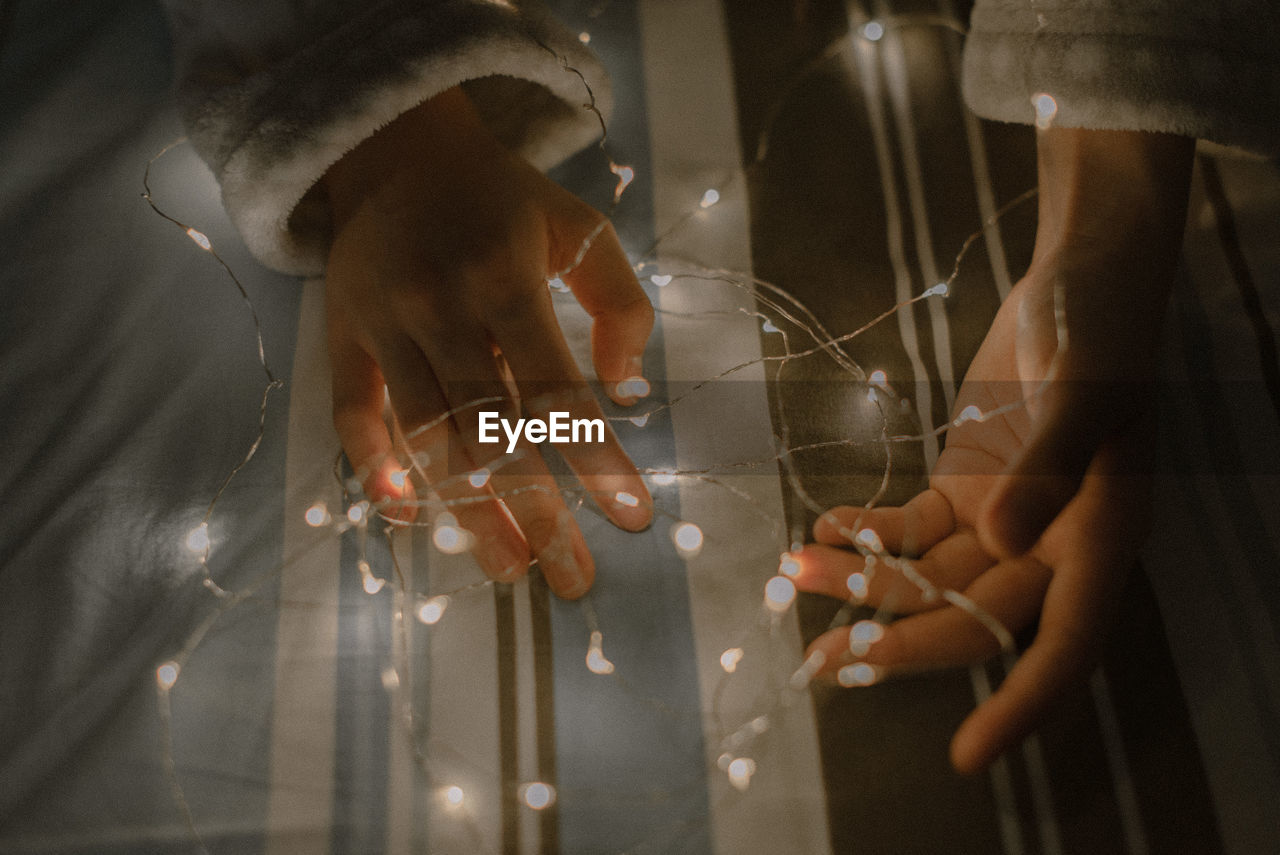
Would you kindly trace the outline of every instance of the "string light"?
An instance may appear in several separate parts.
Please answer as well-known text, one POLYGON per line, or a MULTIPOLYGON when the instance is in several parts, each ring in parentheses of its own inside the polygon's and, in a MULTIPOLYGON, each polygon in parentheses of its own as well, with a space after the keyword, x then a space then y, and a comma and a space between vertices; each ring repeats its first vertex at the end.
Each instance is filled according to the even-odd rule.
MULTIPOLYGON (((786 356, 777 359, 780 367, 809 353, 826 353, 860 381, 889 393, 885 372, 874 370, 864 382, 855 363, 840 351, 840 344, 861 333, 866 327, 843 336, 829 336, 811 316, 804 322, 806 310, 790 297, 783 295, 798 311, 794 313, 782 303, 771 305, 777 316, 763 316, 762 332, 782 334, 786 356), (793 328, 811 337, 816 345, 812 351, 792 351, 787 335, 793 328), (784 330, 779 323, 791 325, 784 330)), ((799 562, 788 552, 779 558, 778 574, 765 584, 765 607, 776 615, 786 612, 797 595, 792 577, 800 572, 799 562)), ((449 554, 468 551, 474 537, 460 526, 448 511, 437 513, 432 530, 433 546, 449 554)), ((726 752, 717 762, 737 790, 745 792, 758 768, 754 759, 726 752)), ((702 529, 691 521, 679 521, 671 527, 671 538, 678 552, 688 559, 705 548, 702 529)), ((850 649, 856 657, 884 636, 884 625, 874 621, 859 621, 850 628, 850 649)), ((541 811, 555 802, 556 792, 550 784, 534 781, 519 787, 520 798, 528 808, 541 811)), ((603 637, 593 620, 586 658, 587 669, 598 674, 612 674, 616 667, 603 655, 603 637)), ((881 671, 868 663, 858 662, 839 669, 837 681, 846 686, 867 686, 879 680, 881 671)), ((441 620, 450 601, 448 594, 442 594, 417 602, 415 613, 421 623, 432 626, 441 620)), ((743 745, 769 728, 768 715, 757 715, 726 739, 740 750, 743 745)), ((787 686, 795 692, 803 689, 825 660, 817 651, 792 674, 787 686)), ((869 571, 885 548, 873 530, 863 528, 851 540, 868 551, 865 567, 869 571)), ((949 602, 961 606, 1000 637, 999 624, 958 593, 942 592, 949 602)), ((764 290, 773 286, 738 274, 726 274, 723 279, 746 289, 767 305, 764 290)), ((180 668, 176 660, 161 664, 156 671, 157 686, 163 695, 176 682, 180 668)), ((650 392, 647 379, 635 376, 617 384, 620 397, 646 397, 650 392)), ((578 265, 594 238, 608 223, 601 223, 582 245, 577 258, 566 271, 547 280, 550 287, 560 292, 569 290, 561 276, 578 265)), ((187 548, 205 556, 210 545, 207 521, 187 535, 187 548)), ((926 290, 921 296, 889 309, 880 318, 888 317, 918 299, 949 295, 953 276, 926 290)), ((846 580, 851 600, 860 601, 867 596, 869 573, 853 573, 846 580)), ((610 170, 619 178, 614 195, 615 204, 636 175, 633 168, 610 162, 610 170)), ((365 590, 371 594, 380 591, 387 581, 374 576, 366 559, 357 561, 365 590)), ((725 674, 734 674, 745 653, 742 647, 732 647, 721 653, 720 664, 725 674)), ((368 523, 369 502, 360 500, 347 507, 347 522, 362 527, 368 523)), ((328 507, 318 501, 306 511, 306 523, 317 528, 330 522, 328 507)), ((672 468, 648 471, 649 482, 658 487, 674 485, 678 475, 672 468)), ((457 785, 441 788, 441 799, 453 809, 462 806, 466 796, 457 785)), ((858 30, 869 41, 878 41, 887 31, 882 23, 870 20, 858 30)), ((491 471, 482 468, 468 474, 468 482, 478 490, 490 483, 491 471)), ((207 236, 192 227, 184 227, 188 237, 202 249, 214 253, 207 236)), ((697 206, 705 211, 720 202, 719 189, 706 189, 697 206)), ((394 667, 382 671, 383 684, 390 690, 399 686, 400 674, 394 667)), ((613 496, 618 504, 634 508, 640 502, 635 495, 621 490, 613 496)), ((648 278, 655 287, 663 288, 675 281, 672 274, 654 274, 648 278)), ((408 455, 413 464, 425 469, 431 458, 424 451, 408 455)), ((408 469, 394 471, 389 478, 397 488, 405 487, 408 469)), ((976 408, 966 408, 955 423, 984 418, 976 408)), ((690 474, 699 482, 714 484, 719 482, 699 472, 690 474)), ((631 418, 634 423, 643 427, 651 414, 631 418)), ((956 258, 956 268, 972 240, 972 236, 956 258)), ((350 493, 358 494, 359 483, 345 485, 350 493)), ((269 373, 268 392, 279 384, 269 373)), ((579 37, 585 45, 591 38, 584 30, 579 37)), ((778 462, 789 463, 786 452, 777 456, 778 462)), ((766 357, 747 364, 759 364, 776 358, 766 357)), ((1053 111, 1056 115, 1056 103, 1046 95, 1053 111)), ((1043 103, 1034 101, 1038 117, 1043 103)), ((911 563, 903 561, 896 567, 909 568, 911 563)), ((560 58, 568 71, 578 72, 560 58)), ((255 443, 244 462, 253 454, 255 443)))
POLYGON ((188 533, 185 539, 186 548, 192 552, 199 554, 205 554, 210 548, 211 544, 208 527, 208 523, 203 522, 188 533))
POLYGON ((588 652, 586 656, 586 663, 589 670, 594 674, 603 675, 613 674, 615 667, 613 663, 604 656, 602 647, 603 639, 603 634, 599 630, 591 632, 588 652))
POLYGON ((650 414, 646 413, 640 415, 629 417, 630 422, 638 427, 644 427, 648 422, 650 414))
POLYGON ((1058 111, 1057 101, 1050 95, 1042 92, 1034 94, 1030 99, 1035 112, 1035 125, 1041 129, 1048 129, 1052 124, 1058 111))
POLYGON ((326 504, 322 501, 318 501, 310 506, 305 513, 305 520, 310 527, 320 527, 328 524, 331 520, 326 504))
POLYGON ((419 604, 416 614, 419 621, 426 625, 434 625, 442 618, 450 602, 449 595, 439 595, 430 598, 419 604))
POLYGON ((178 662, 171 660, 165 662, 158 666, 155 673, 157 684, 161 690, 166 691, 170 690, 176 682, 179 676, 181 668, 178 662))
POLYGON ((701 529, 695 524, 691 522, 680 522, 672 528, 672 540, 679 553, 686 558, 696 556, 702 549, 704 538, 701 529))
POLYGON ((537 811, 543 810, 551 806, 556 801, 556 792, 554 787, 547 783, 538 781, 525 784, 521 786, 520 791, 521 799, 527 807, 537 811))
POLYGON ((725 672, 730 674, 735 672, 738 664, 742 659, 744 655, 744 650, 739 647, 734 647, 726 650, 720 656, 720 665, 725 672))
POLYGON ((399 489, 404 489, 409 472, 409 469, 399 469, 390 474, 389 479, 392 485, 399 489))
POLYGON ((796 588, 794 582, 786 576, 778 575, 773 577, 766 583, 764 597, 766 607, 771 611, 778 613, 784 612, 790 607, 796 596, 796 588))

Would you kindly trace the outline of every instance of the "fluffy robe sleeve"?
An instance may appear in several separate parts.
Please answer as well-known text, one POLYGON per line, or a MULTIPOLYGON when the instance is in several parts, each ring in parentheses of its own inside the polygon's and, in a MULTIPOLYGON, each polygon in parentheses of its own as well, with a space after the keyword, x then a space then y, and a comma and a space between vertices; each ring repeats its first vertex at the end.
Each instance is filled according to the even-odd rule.
POLYGON ((969 106, 982 117, 1028 124, 1036 118, 1031 98, 1041 92, 1056 100, 1055 125, 1101 129, 1162 131, 1200 138, 1270 154, 1280 153, 1280 5, 1273 0, 976 0, 964 56, 964 94, 969 106))
POLYGON ((269 266, 285 272, 311 275, 322 269, 329 233, 328 206, 315 184, 333 162, 402 113, 461 82, 498 138, 539 168, 547 168, 595 139, 601 126, 586 106, 589 85, 598 108, 607 115, 610 101, 607 78, 595 57, 534 1, 479 0, 165 0, 174 41, 180 111, 194 147, 217 176, 228 213, 254 255, 269 266))

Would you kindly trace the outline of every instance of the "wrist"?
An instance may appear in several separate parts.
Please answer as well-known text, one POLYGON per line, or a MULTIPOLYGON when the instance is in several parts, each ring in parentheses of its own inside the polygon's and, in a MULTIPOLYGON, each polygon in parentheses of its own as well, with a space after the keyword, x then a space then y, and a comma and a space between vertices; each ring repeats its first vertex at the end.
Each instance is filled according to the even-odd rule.
POLYGON ((1037 133, 1040 213, 1032 268, 1076 269, 1085 272, 1131 270, 1142 280, 1159 280, 1165 287, 1179 256, 1184 225, 1195 141, 1187 137, 1135 131, 1103 131, 1054 127, 1037 133))

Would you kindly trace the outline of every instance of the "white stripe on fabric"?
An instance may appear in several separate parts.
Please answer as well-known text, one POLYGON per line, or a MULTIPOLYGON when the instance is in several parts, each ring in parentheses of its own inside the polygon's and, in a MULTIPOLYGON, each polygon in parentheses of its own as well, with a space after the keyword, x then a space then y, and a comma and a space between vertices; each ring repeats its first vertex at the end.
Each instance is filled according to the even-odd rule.
MULTIPOLYGON (((750 272, 751 258, 728 43, 720 5, 714 0, 649 0, 638 7, 645 50, 646 96, 650 120, 656 233, 662 234, 697 203, 705 188, 721 187, 721 202, 671 236, 661 251, 661 259, 694 258, 702 265, 750 272)), ((708 547, 688 562, 688 579, 702 709, 718 712, 721 720, 737 724, 750 716, 752 697, 717 696, 720 654, 741 639, 743 617, 761 610, 763 582, 776 571, 776 555, 786 547, 786 533, 771 531, 743 504, 726 500, 727 493, 683 480, 680 489, 681 514, 701 526, 708 547)), ((704 715, 712 831, 716 852, 741 854, 786 852, 827 853, 830 849, 820 760, 811 704, 798 702, 772 723, 770 738, 753 749, 760 773, 746 795, 735 791, 715 765, 721 749, 714 715, 704 715)), ((671 411, 679 468, 710 460, 753 459, 775 455, 762 365, 735 374, 736 383, 712 384, 671 411), (709 426, 733 424, 732 447, 709 426)), ((667 380, 703 380, 730 366, 761 357, 756 320, 744 315, 741 321, 715 318, 715 347, 708 347, 706 328, 694 320, 663 319, 667 380)), ((731 288, 710 286, 693 295, 686 289, 665 289, 659 297, 662 310, 717 311, 755 310, 751 296, 731 288)), ((777 472, 718 476, 781 520, 783 513, 781 488, 777 472)), ((789 669, 799 665, 800 639, 792 612, 781 626, 789 669)))
MULTIPOLYGON (((853 74, 861 88, 867 109, 883 192, 888 254, 895 276, 895 301, 903 302, 914 297, 912 277, 905 260, 902 210, 896 179, 877 61, 877 44, 861 38, 850 36, 854 65, 853 74)), ((922 428, 928 433, 934 426, 929 374, 921 358, 913 308, 895 313, 904 350, 911 364, 914 378, 915 404, 922 428)), ((921 444, 927 470, 933 471, 939 453, 939 444, 936 437, 929 433, 921 444)), ((857 32, 858 21, 850 20, 850 33, 857 32)))
MULTIPOLYGON (((538 749, 538 713, 536 691, 536 672, 530 589, 527 577, 513 586, 513 595, 516 695, 517 774, 520 782, 525 783, 540 780, 538 749)), ((538 855, 541 851, 541 812, 521 809, 519 815, 519 843, 521 851, 527 855, 538 855)), ((553 727, 553 723, 547 722, 544 726, 553 727)))
MULTIPOLYGON (((995 760, 990 768, 989 775, 991 780, 996 810, 996 817, 1002 845, 1005 855, 1023 855, 1024 849, 1020 816, 1017 808, 1012 779, 1007 758, 1002 755, 995 760)), ((970 666, 969 672, 975 698, 978 704, 985 702, 992 694, 990 683, 984 664, 970 666)))
POLYGON ((304 286, 291 387, 285 484, 284 563, 280 580, 275 687, 271 739, 270 791, 265 852, 269 855, 315 855, 329 851, 332 804, 335 725, 335 663, 338 623, 339 539, 326 529, 311 529, 304 520, 305 509, 319 499, 334 509, 341 505, 341 491, 330 470, 338 442, 332 427, 330 385, 324 333, 323 281, 310 279, 304 286))
POLYGON ((1149 849, 1133 781, 1124 751, 1123 737, 1104 671, 1099 667, 1090 678, 1090 688, 1098 718, 1100 732, 1105 747, 1123 833, 1130 855, 1148 855, 1149 849))

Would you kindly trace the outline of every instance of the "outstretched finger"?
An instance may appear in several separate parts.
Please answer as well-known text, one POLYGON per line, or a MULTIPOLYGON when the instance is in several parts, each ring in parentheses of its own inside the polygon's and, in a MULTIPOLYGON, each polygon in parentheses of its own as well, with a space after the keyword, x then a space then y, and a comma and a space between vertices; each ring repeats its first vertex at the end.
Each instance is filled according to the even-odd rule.
POLYGON ((809 652, 821 650, 825 658, 824 672, 837 674, 848 685, 866 685, 894 674, 961 665, 981 661, 1000 651, 1002 640, 997 633, 1016 633, 1036 620, 1052 571, 1036 560, 1026 557, 995 565, 972 583, 959 598, 953 593, 944 594, 947 607, 914 615, 872 629, 867 622, 833 630, 814 640, 809 652), (846 675, 859 675, 852 681, 840 676, 843 669, 846 675), (856 669, 858 664, 870 668, 856 669))
POLYGON ((330 322, 329 345, 331 359, 333 420, 342 448, 366 495, 380 513, 393 520, 411 523, 417 516, 414 487, 404 478, 404 471, 394 453, 392 439, 383 416, 385 397, 383 377, 372 357, 344 333, 341 326, 330 322))
POLYGON ((654 311, 650 301, 639 284, 611 223, 576 198, 566 201, 565 220, 576 225, 571 234, 585 233, 586 238, 559 240, 557 267, 579 302, 592 319, 592 358, 598 378, 609 396, 618 404, 629 405, 648 392, 643 381, 643 353, 654 324, 654 311))
POLYGON ((936 489, 926 489, 901 507, 865 508, 850 506, 832 508, 820 515, 814 526, 814 536, 820 543, 839 546, 860 545, 876 550, 876 541, 858 535, 866 529, 874 532, 880 546, 894 555, 912 557, 925 553, 955 529, 955 516, 949 501, 936 489))

